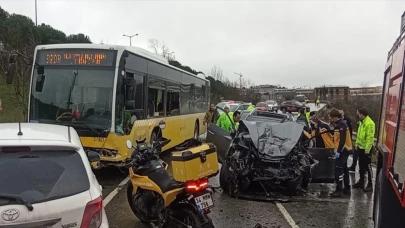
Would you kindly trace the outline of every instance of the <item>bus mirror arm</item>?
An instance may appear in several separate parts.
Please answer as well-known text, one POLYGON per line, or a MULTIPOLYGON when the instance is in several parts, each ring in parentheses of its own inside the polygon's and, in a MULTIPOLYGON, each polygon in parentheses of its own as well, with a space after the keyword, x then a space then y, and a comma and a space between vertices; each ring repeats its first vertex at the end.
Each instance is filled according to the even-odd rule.
MULTIPOLYGON (((9 63, 7 72, 6 77, 6 83, 8 84, 12 84, 16 71, 16 67, 15 65, 19 57, 26 65, 33 65, 33 59, 17 51, 13 50, 10 55, 8 63, 9 63)), ((40 65, 35 62, 34 64, 40 67, 41 67, 40 65)), ((42 72, 44 71, 43 66, 42 68, 42 72)))

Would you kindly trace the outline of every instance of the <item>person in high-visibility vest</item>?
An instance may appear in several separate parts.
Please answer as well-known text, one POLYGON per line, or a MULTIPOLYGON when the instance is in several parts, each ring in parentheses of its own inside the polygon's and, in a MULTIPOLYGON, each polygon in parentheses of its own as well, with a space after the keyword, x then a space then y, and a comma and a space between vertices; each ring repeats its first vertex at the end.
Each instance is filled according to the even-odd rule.
POLYGON ((371 164, 372 150, 374 141, 375 131, 375 123, 370 117, 366 108, 360 108, 357 110, 357 114, 360 120, 360 124, 359 124, 357 132, 356 145, 356 149, 359 155, 359 164, 360 172, 359 179, 353 186, 353 188, 362 188, 366 192, 373 192, 372 176, 373 174, 371 164), (366 171, 368 178, 368 182, 366 188, 364 178, 366 171))
POLYGON ((228 132, 232 129, 233 121, 233 113, 231 112, 229 112, 229 107, 227 106, 225 106, 224 110, 225 112, 220 114, 220 115, 216 123, 216 125, 223 129, 224 130, 228 132))
POLYGON ((250 110, 248 111, 253 110, 255 109, 255 106, 251 104, 251 105, 248 106, 247 110, 250 110))
POLYGON ((316 102, 316 107, 319 107, 320 105, 320 98, 318 95, 316 102))

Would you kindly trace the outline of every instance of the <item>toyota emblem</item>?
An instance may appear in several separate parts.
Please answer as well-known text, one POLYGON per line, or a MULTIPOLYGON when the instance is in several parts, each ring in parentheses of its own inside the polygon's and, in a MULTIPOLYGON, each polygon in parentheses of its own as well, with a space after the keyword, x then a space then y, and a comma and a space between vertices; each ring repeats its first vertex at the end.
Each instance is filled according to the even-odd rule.
POLYGON ((19 216, 20 214, 19 210, 15 209, 7 209, 3 211, 1 215, 2 219, 6 221, 12 221, 16 220, 19 216))

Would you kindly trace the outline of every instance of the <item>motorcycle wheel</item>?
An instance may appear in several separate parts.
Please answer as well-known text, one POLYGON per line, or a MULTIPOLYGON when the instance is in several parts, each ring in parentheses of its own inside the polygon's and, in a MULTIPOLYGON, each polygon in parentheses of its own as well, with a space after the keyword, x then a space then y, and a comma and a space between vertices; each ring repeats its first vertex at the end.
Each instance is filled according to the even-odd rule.
POLYGON ((132 185, 129 184, 127 188, 127 199, 130 207, 135 216, 142 222, 144 223, 148 223, 148 224, 152 222, 152 219, 148 217, 147 213, 142 212, 138 206, 137 203, 144 194, 144 192, 140 192, 135 194, 132 192, 132 185))
POLYGON ((161 227, 164 228, 182 228, 186 227, 182 224, 180 224, 175 220, 177 220, 183 223, 188 226, 195 228, 215 228, 212 222, 212 219, 208 217, 208 216, 204 214, 202 215, 198 212, 194 210, 190 210, 186 208, 182 208, 184 209, 177 210, 173 216, 174 219, 168 219, 168 221, 161 227), (200 216, 204 216, 210 221, 205 224, 202 223, 200 216))

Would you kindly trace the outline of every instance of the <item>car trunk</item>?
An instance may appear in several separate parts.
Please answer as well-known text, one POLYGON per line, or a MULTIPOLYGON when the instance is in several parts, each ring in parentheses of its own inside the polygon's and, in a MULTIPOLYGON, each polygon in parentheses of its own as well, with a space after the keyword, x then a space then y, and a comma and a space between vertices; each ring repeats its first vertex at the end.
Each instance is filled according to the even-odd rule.
POLYGON ((76 195, 55 200, 34 204, 32 205, 34 210, 30 211, 23 205, 14 205, 16 204, 0 206, 1 215, 0 220, 0 227, 6 225, 6 227, 26 228, 53 227, 80 227, 86 205, 92 199, 89 190, 76 195))

